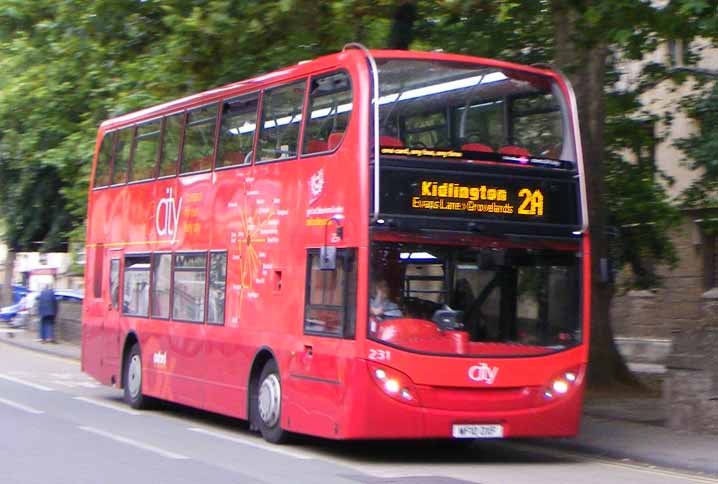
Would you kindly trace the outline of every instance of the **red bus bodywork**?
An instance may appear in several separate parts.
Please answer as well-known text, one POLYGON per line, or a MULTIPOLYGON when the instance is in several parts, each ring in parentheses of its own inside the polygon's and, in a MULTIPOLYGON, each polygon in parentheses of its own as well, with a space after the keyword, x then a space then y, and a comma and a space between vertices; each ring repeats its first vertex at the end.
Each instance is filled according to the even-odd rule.
MULTIPOLYGON (((490 343, 482 344, 479 357, 409 351, 368 337, 371 223, 372 85, 371 67, 364 52, 353 49, 106 121, 99 129, 95 160, 105 133, 172 113, 340 69, 350 74, 354 108, 343 140, 335 151, 272 162, 172 176, 90 190, 88 208, 86 288, 83 310, 82 369, 104 384, 120 386, 130 343, 137 341, 142 351, 143 394, 244 419, 249 417, 249 388, 268 358, 276 360, 282 383, 281 427, 286 430, 334 439, 451 437, 455 424, 501 424, 504 437, 575 435, 579 424, 588 352, 590 265, 588 231, 569 247, 583 253, 581 323, 582 343, 563 351, 507 357, 505 350, 493 358, 490 343), (109 275, 113 259, 118 261, 119 289, 122 293, 123 258, 127 255, 172 252, 227 251, 225 322, 220 325, 128 316, 113 307, 109 275), (356 249, 356 328, 353 337, 343 338, 306 334, 303 330, 308 249, 325 245, 328 218, 341 213, 343 236, 332 245, 356 249), (417 398, 408 404, 388 395, 372 375, 378 366, 408 379, 417 398), (543 395, 554 379, 568 371, 575 372, 576 382, 566 394, 548 402, 543 395), (491 384, 467 377, 481 365, 497 373, 491 384), (310 187, 321 172, 323 187, 317 201, 310 187)), ((548 76, 560 86, 567 100, 571 98, 570 88, 562 77, 550 71, 483 59, 436 53, 373 51, 374 57, 424 59, 481 64, 548 76)), ((413 235, 384 233, 378 239, 411 239, 413 235)), ((561 247, 566 243, 547 240, 545 245, 561 247)))

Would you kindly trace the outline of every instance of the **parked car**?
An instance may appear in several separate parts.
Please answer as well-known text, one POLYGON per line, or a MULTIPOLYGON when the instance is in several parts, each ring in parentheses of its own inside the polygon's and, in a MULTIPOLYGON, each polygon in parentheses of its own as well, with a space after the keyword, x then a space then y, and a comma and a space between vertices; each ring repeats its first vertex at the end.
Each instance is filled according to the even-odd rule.
MULTIPOLYGON (((23 321, 34 312, 36 305, 36 300, 40 293, 36 290, 25 294, 17 303, 0 308, 0 321, 4 321, 8 322, 12 321, 22 315, 23 321)), ((67 300, 82 301, 84 296, 82 291, 62 289, 54 289, 56 300, 60 301, 67 300)))
MULTIPOLYGON (((20 285, 12 284, 13 298, 13 304, 18 303, 24 296, 30 292, 30 289, 20 285)), ((0 291, 3 287, 3 284, 0 284, 0 291)))

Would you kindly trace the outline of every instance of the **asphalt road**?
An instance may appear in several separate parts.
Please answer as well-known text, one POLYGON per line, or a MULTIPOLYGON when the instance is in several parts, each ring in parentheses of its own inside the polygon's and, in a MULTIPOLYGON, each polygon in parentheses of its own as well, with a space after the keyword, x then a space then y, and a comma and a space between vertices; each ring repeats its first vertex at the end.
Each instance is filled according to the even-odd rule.
POLYGON ((692 474, 552 449, 522 442, 486 441, 472 443, 447 441, 415 442, 336 442, 302 437, 291 445, 272 446, 248 430, 244 422, 167 403, 152 411, 134 411, 122 403, 120 391, 100 385, 81 372, 76 361, 41 354, 0 344, 0 483, 17 484, 209 483, 375 484, 550 483, 718 483, 716 479, 692 474))

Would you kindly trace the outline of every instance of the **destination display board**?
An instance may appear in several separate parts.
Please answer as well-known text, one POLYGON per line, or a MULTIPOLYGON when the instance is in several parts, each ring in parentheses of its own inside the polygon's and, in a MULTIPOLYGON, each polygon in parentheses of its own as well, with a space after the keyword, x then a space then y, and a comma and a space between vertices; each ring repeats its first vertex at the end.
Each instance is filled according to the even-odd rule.
POLYGON ((526 222, 542 225, 580 226, 578 180, 569 173, 559 177, 521 176, 496 168, 477 173, 451 173, 388 167, 381 170, 381 213, 387 215, 510 222, 526 222))

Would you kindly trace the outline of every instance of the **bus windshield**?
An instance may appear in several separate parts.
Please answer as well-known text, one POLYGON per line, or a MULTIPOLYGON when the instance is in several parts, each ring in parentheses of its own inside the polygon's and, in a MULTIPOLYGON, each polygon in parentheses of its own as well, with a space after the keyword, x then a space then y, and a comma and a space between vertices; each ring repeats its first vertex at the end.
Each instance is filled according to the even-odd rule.
POLYGON ((372 280, 370 286, 368 337, 409 350, 429 353, 480 356, 522 356, 544 354, 569 348, 581 343, 580 258, 577 252, 540 248, 481 248, 446 245, 386 242, 375 242, 372 247, 372 280))
POLYGON ((380 145, 390 152, 407 148, 425 149, 423 156, 431 156, 432 150, 443 150, 517 157, 523 156, 576 161, 575 149, 571 133, 569 112, 559 86, 551 78, 521 71, 485 66, 436 61, 401 59, 378 59, 380 90, 380 145))

